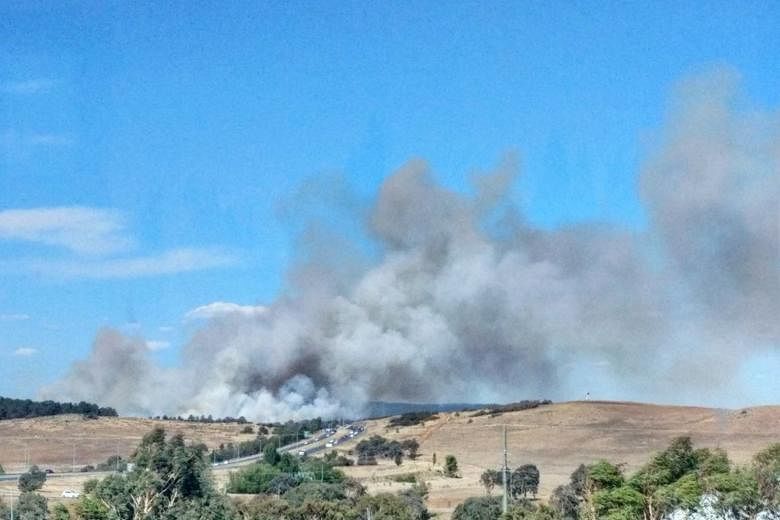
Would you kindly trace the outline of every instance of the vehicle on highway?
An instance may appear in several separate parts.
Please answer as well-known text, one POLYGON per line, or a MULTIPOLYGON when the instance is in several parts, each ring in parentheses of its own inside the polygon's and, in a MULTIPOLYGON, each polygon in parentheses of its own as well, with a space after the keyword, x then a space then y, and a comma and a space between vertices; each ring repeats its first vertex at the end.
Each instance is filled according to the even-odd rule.
POLYGON ((62 492, 61 496, 64 498, 78 498, 80 495, 80 493, 76 491, 72 490, 66 490, 62 492))

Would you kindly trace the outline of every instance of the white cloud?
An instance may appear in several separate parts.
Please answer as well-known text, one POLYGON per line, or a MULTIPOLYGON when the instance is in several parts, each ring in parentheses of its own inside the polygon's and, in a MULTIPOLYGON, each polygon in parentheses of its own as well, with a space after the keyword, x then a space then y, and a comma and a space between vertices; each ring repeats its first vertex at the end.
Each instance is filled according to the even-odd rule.
POLYGON ((136 248, 136 240, 127 228, 125 216, 117 210, 91 207, 65 206, 42 208, 0 210, 0 240, 25 242, 36 245, 55 246, 69 251, 73 254, 54 257, 38 256, 12 258, 0 260, 0 272, 21 275, 31 275, 55 278, 102 279, 135 278, 182 273, 234 265, 239 261, 235 254, 218 247, 187 247, 164 250, 153 254, 128 254, 130 250, 136 248))
POLYGON ((206 305, 200 306, 188 312, 185 316, 185 320, 205 320, 234 315, 239 315, 249 317, 264 315, 267 311, 267 307, 258 305, 258 306, 241 305, 235 303, 218 301, 206 305))
POLYGON ((157 351, 169 348, 171 344, 169 341, 161 340, 147 340, 146 342, 147 348, 151 351, 157 351))
POLYGON ((233 254, 217 248, 179 248, 166 251, 159 254, 124 258, 86 259, 76 260, 48 260, 33 259, 0 263, 0 270, 20 274, 32 274, 46 277, 72 279, 116 279, 137 278, 190 272, 235 265, 239 259, 233 254))
POLYGON ((17 240, 63 247, 77 253, 91 255, 113 253, 125 250, 133 246, 134 241, 126 235, 124 218, 118 211, 98 208, 73 206, 75 207, 60 207, 25 209, 11 209, 0 211, 0 239, 17 240))
POLYGON ((0 322, 22 321, 29 320, 30 316, 26 314, 22 313, 12 313, 8 314, 0 314, 0 322))
POLYGON ((55 83, 53 80, 44 78, 39 78, 37 79, 33 79, 17 81, 11 81, 0 83, 0 91, 8 94, 27 95, 45 92, 51 89, 55 83))
POLYGON ((30 145, 37 146, 71 146, 75 141, 73 137, 67 134, 45 133, 35 133, 27 136, 27 139, 30 145))
POLYGON ((27 347, 21 347, 16 349, 13 353, 14 356, 23 357, 29 357, 34 355, 38 353, 38 349, 27 347))
POLYGON ((69 134, 65 134, 46 132, 42 133, 38 132, 29 132, 21 133, 12 129, 7 129, 0 132, 0 153, 4 154, 6 159, 13 161, 23 161, 30 157, 30 155, 42 149, 60 148, 69 146, 74 144, 75 140, 73 136, 69 134))

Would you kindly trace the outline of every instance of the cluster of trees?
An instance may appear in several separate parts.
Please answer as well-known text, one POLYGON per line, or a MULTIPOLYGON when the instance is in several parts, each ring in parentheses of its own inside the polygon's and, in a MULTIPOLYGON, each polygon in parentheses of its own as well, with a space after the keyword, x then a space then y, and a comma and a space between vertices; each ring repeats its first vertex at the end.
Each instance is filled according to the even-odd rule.
POLYGON ((354 464, 353 460, 345 456, 338 453, 338 452, 334 450, 329 452, 324 455, 324 460, 333 466, 351 466, 354 464))
MULTIPOLYGON (((63 516, 63 509, 65 515, 69 515, 67 509, 62 506, 56 506, 50 515, 46 498, 34 492, 23 492, 19 496, 14 505, 13 510, 13 518, 21 520, 68 520, 71 516, 63 516)), ((4 520, 8 520, 12 518, 11 507, 0 500, 0 519, 4 520)))
POLYGON ((454 520, 623 520, 661 520, 698 513, 704 517, 737 520, 753 520, 759 518, 780 518, 780 444, 774 444, 756 454, 750 464, 740 467, 733 464, 723 449, 695 449, 689 437, 679 437, 633 474, 627 475, 621 466, 602 460, 577 468, 572 474, 568 484, 556 487, 547 505, 537 505, 527 497, 535 495, 539 482, 539 470, 531 464, 512 470, 509 483, 511 506, 508 516, 501 517, 501 496, 490 496, 491 489, 503 483, 501 472, 489 470, 483 473, 480 480, 489 496, 472 498, 459 505, 453 516, 454 520))
POLYGON ((367 465, 376 464, 376 458, 381 457, 394 460, 397 465, 401 464, 404 456, 408 456, 412 461, 416 458, 419 447, 419 443, 414 439, 409 439, 402 441, 389 440, 379 435, 374 435, 368 439, 361 440, 357 445, 355 449, 358 465, 367 465))
POLYGON ((117 416, 116 410, 109 407, 100 407, 95 404, 82 401, 78 403, 62 403, 49 400, 45 401, 34 401, 27 399, 16 399, 0 397, 0 420, 20 418, 29 418, 43 416, 48 416, 66 414, 81 414, 87 417, 117 416))
MULTIPOLYGON (((533 464, 524 464, 513 470, 508 472, 508 479, 507 486, 512 499, 528 498, 530 496, 535 498, 537 493, 540 480, 540 473, 537 467, 533 464)), ((480 482, 485 488, 487 494, 490 495, 492 490, 497 486, 503 486, 503 472, 495 470, 487 470, 480 476, 480 482)))
POLYGON ((80 471, 85 473, 95 471, 112 471, 123 472, 127 470, 128 462, 118 455, 114 455, 107 458, 106 461, 99 463, 95 466, 90 464, 84 466, 80 468, 80 471))
POLYGON ((344 482, 346 478, 344 474, 325 459, 300 459, 289 453, 279 453, 273 445, 268 445, 263 452, 263 461, 246 467, 230 475, 227 487, 227 492, 242 494, 267 494, 280 496, 306 482, 314 481, 331 484, 344 482))
POLYGON ((331 420, 324 420, 318 417, 313 419, 297 421, 288 421, 284 423, 279 423, 267 425, 271 428, 271 432, 275 435, 287 439, 293 439, 288 442, 293 442, 298 439, 303 439, 307 433, 310 433, 324 429, 337 427, 339 421, 331 420))
POLYGON ((48 475, 36 465, 33 465, 27 472, 20 475, 17 486, 22 493, 38 491, 44 484, 48 475))
POLYGON ((390 419, 389 424, 390 427, 398 427, 418 425, 426 421, 438 419, 438 415, 433 412, 429 411, 418 411, 416 412, 412 412, 404 413, 399 416, 394 417, 390 419))
MULTIPOLYGON (((263 450, 264 460, 230 475, 228 492, 259 494, 254 500, 235 502, 216 490, 211 477, 207 450, 204 444, 188 445, 180 434, 168 437, 163 429, 156 428, 144 437, 129 460, 134 469, 87 482, 78 501, 68 507, 59 505, 49 508, 45 498, 35 492, 45 483, 46 473, 35 467, 20 479, 21 494, 14 505, 15 518, 26 520, 303 520, 319 519, 362 520, 368 517, 377 520, 427 520, 430 516, 425 506, 427 490, 424 484, 417 484, 397 494, 386 493, 370 496, 359 483, 346 477, 332 462, 333 456, 322 459, 297 458, 288 453, 279 453, 273 444, 266 444, 263 450)), ((10 509, 0 501, 0 520, 10 519, 10 509)), ((108 459, 106 465, 128 462, 121 459, 108 459)))
POLYGON ((423 485, 417 485, 398 494, 384 494, 369 496, 358 482, 345 476, 334 464, 334 456, 327 456, 322 459, 306 458, 300 459, 288 453, 279 453, 270 444, 263 452, 264 460, 231 474, 227 489, 231 493, 248 493, 261 495, 252 501, 239 503, 236 507, 239 518, 250 520, 308 520, 315 519, 364 520, 368 515, 375 520, 427 520, 430 516, 425 506, 427 488, 423 485))
POLYGON ((172 421, 192 422, 203 423, 230 423, 247 424, 248 422, 246 418, 242 416, 235 418, 229 416, 221 418, 213 418, 212 415, 204 415, 196 416, 191 414, 186 417, 180 416, 170 416, 166 415, 150 417, 155 420, 172 421))
POLYGON ((369 518, 373 520, 427 520, 431 517, 425 506, 427 491, 424 485, 416 485, 397 494, 383 493, 375 495, 368 495, 360 484, 352 480, 336 483, 307 482, 279 497, 263 496, 237 506, 237 510, 242 520, 365 520, 369 518))
POLYGON ((235 518, 232 505, 225 496, 217 492, 210 477, 209 467, 206 456, 207 450, 204 444, 187 445, 180 433, 168 438, 162 428, 156 428, 144 437, 130 460, 134 465, 133 470, 125 473, 111 475, 101 480, 91 480, 84 485, 84 492, 73 510, 73 516, 80 520, 169 520, 180 519, 193 520, 200 519, 227 520, 235 518))
POLYGON ((509 507, 507 515, 502 516, 502 496, 485 496, 483 497, 472 497, 457 506, 452 516, 452 520, 560 520, 560 514, 549 506, 542 504, 536 504, 529 500, 523 499, 513 502, 509 507))
POLYGON ((618 520, 641 518, 645 520, 661 520, 674 511, 692 512, 706 510, 721 517, 753 519, 766 510, 780 515, 780 444, 773 445, 758 453, 747 467, 736 467, 729 459, 725 451, 718 449, 695 449, 689 437, 682 437, 674 440, 667 449, 657 454, 646 464, 632 475, 626 477, 621 467, 602 460, 590 465, 578 468, 571 476, 570 483, 555 490, 550 502, 566 518, 576 518, 618 520))

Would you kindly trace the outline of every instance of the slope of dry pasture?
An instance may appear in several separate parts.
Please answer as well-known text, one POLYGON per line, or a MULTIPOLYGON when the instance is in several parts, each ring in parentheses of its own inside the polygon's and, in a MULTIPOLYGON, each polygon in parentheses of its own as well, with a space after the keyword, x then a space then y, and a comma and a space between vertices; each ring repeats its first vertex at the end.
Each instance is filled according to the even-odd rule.
POLYGON ((62 415, 25 419, 0 420, 0 462, 7 473, 22 471, 25 466, 25 461, 58 471, 70 471, 75 457, 76 468, 90 464, 95 465, 106 460, 111 455, 118 454, 125 458, 131 454, 143 436, 157 426, 164 427, 169 434, 181 432, 188 441, 202 442, 211 448, 223 443, 252 439, 253 435, 239 433, 246 425, 231 423, 201 423, 177 421, 166 421, 127 417, 101 417, 97 419, 86 419, 78 415, 62 415))
POLYGON ((724 447, 736 463, 747 463, 755 452, 774 442, 780 442, 780 406, 750 408, 739 410, 722 410, 696 407, 664 406, 634 403, 589 401, 560 403, 494 417, 472 417, 470 412, 438 414, 439 418, 420 426, 387 429, 387 420, 369 421, 369 434, 375 433, 394 439, 417 438, 421 445, 419 460, 397 468, 392 464, 384 463, 377 467, 349 468, 349 473, 364 480, 370 489, 388 490, 398 485, 389 478, 396 473, 417 473, 431 485, 429 508, 446 516, 464 498, 486 493, 478 481, 481 472, 488 468, 499 469, 502 459, 502 430, 506 424, 510 467, 526 463, 535 463, 541 471, 540 496, 545 497, 558 485, 565 483, 573 470, 581 463, 588 463, 601 458, 624 464, 628 472, 635 470, 655 452, 664 449, 673 438, 684 435, 691 436, 697 446, 724 447), (459 462, 463 478, 455 479, 442 478, 438 473, 447 454, 454 454, 459 462), (436 453, 437 465, 432 464, 432 453, 436 453))
MULTIPOLYGON (((780 441, 780 405, 732 410, 616 402, 589 401, 561 403, 497 416, 472 417, 472 412, 440 413, 436 419, 414 427, 387 428, 387 419, 367 421, 367 432, 357 439, 339 446, 339 450, 348 451, 361 439, 376 433, 394 439, 417 438, 421 445, 420 456, 416 461, 405 461, 399 468, 389 461, 380 461, 380 465, 346 468, 347 473, 361 480, 370 492, 394 491, 409 485, 393 482, 393 475, 413 473, 430 484, 429 509, 447 519, 456 505, 468 497, 485 494, 478 480, 482 470, 500 467, 502 456, 502 429, 507 426, 510 467, 532 462, 539 467, 541 474, 541 496, 545 497, 558 485, 566 482, 570 473, 581 463, 588 463, 600 458, 623 464, 630 473, 677 436, 690 435, 698 447, 724 447, 736 463, 747 463, 754 453, 771 443, 780 441), (454 454, 459 462, 463 478, 444 478, 440 473, 446 454, 454 454), (431 462, 435 452, 437 464, 431 462)), ((75 445, 77 465, 94 464, 117 452, 123 456, 129 455, 146 432, 159 425, 171 433, 182 432, 188 440, 205 443, 210 447, 253 437, 239 433, 244 426, 236 424, 205 424, 130 418, 105 418, 86 420, 78 416, 59 416, 46 418, 0 421, 0 462, 8 473, 21 470, 28 448, 31 462, 58 470, 70 469, 75 445)), ((62 488, 79 488, 83 479, 74 477, 63 480, 51 479, 43 490, 51 498, 58 498, 62 488)), ((226 471, 221 468, 214 472, 219 482, 226 480, 226 471)), ((12 488, 15 483, 9 482, 0 486, 12 488)))

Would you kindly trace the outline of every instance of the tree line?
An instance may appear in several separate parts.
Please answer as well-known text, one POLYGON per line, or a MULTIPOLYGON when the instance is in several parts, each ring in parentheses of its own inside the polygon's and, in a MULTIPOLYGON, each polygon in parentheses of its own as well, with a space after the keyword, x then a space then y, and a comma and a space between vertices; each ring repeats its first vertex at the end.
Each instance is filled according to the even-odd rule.
POLYGON ((49 400, 43 401, 34 401, 27 399, 17 399, 4 397, 0 397, 0 420, 22 418, 30 418, 44 416, 49 416, 67 414, 79 414, 89 417, 99 417, 103 416, 114 417, 118 415, 115 409, 108 407, 100 407, 95 404, 82 401, 78 403, 62 403, 49 400))
POLYGON ((241 416, 236 418, 228 416, 220 418, 219 417, 215 418, 211 415, 200 415, 198 416, 191 414, 186 417, 179 415, 177 416, 161 415, 150 417, 150 419, 168 421, 172 421, 191 422, 211 424, 212 423, 228 423, 247 424, 250 422, 243 416, 241 416))

